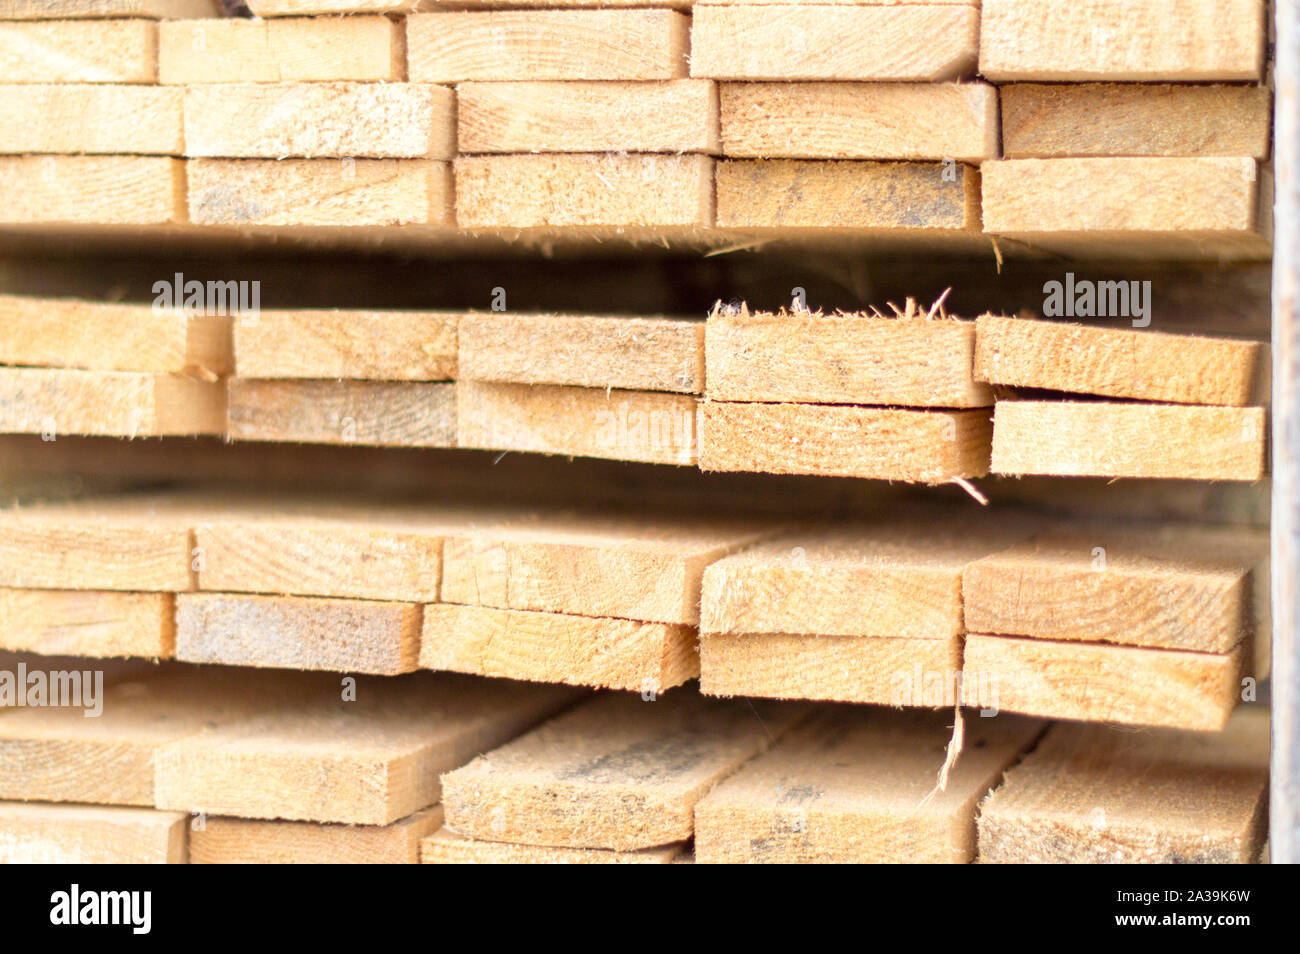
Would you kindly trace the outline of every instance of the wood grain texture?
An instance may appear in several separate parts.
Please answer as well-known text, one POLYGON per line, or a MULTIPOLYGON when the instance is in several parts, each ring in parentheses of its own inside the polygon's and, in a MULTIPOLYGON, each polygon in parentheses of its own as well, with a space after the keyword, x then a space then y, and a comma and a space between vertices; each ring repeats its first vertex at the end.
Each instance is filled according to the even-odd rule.
POLYGON ((998 156, 998 90, 985 83, 801 83, 721 83, 719 89, 722 152, 726 156, 748 158, 938 160, 947 158, 974 163, 998 156))
POLYGON ((478 313, 463 316, 459 328, 459 377, 470 380, 509 383, 568 385, 585 387, 693 393, 703 391, 705 362, 704 347, 705 327, 703 322, 657 318, 478 313))
POLYGON ((55 440, 58 435, 99 435, 125 437, 219 434, 224 432, 225 396, 221 384, 181 375, 33 368, 4 368, 0 370, 0 432, 44 434, 55 440))
POLYGON ((89 590, 51 590, 0 588, 0 649, 82 657, 135 657, 168 658, 174 655, 175 633, 173 599, 168 593, 130 593, 89 590))
MULTIPOLYGON (((1183 404, 1240 406, 1268 403, 1270 353, 1268 344, 1249 340, 1087 326, 1073 323, 985 315, 976 320, 975 377, 990 384, 1097 395, 1108 397, 1183 404)), ((1127 297, 1122 287, 1117 294, 1127 297)))
POLYGON ((0 0, 0 19, 30 19, 79 18, 102 19, 118 17, 172 19, 191 17, 214 17, 218 15, 216 0, 0 0))
POLYGON ((467 81, 618 80, 661 80, 686 77, 691 18, 679 12, 661 9, 556 10, 460 11, 412 15, 406 19, 407 55, 411 82, 458 83, 467 81))
POLYGON ((700 675, 695 629, 681 625, 447 604, 425 606, 418 663, 423 668, 523 680, 655 693, 680 685, 700 675))
POLYGON ((457 332, 460 316, 454 313, 329 309, 312 310, 262 310, 255 320, 244 317, 234 323, 236 373, 249 378, 360 379, 378 381, 446 381, 457 377, 457 332))
POLYGON ((544 453, 691 466, 696 460, 695 417, 697 399, 692 395, 560 386, 488 383, 461 379, 456 385, 457 447, 544 453))
POLYGON ((687 689, 678 689, 650 702, 634 695, 606 695, 581 705, 508 744, 442 777, 446 825, 461 835, 484 840, 557 847, 630 851, 672 844, 692 837, 694 805, 714 784, 761 751, 808 714, 804 706, 706 700, 687 689))
POLYGON ((1258 407, 1247 408, 1105 402, 1029 401, 999 401, 994 414, 992 472, 1002 474, 1036 474, 1072 476, 1179 478, 1209 480, 1257 480, 1265 475, 1266 409, 1258 407))
POLYGON ((1035 751, 1008 772, 1002 785, 980 804, 979 857, 980 863, 1254 863, 1266 836, 1269 727, 1266 711, 1252 707, 1237 712, 1221 733, 1168 730, 1135 731, 1083 725, 1053 726, 1035 751))
POLYGON ((1269 158, 1271 123, 1271 93, 1264 86, 1141 84, 1048 84, 1014 83, 999 88, 1003 155, 1007 158, 1035 158, 1085 156, 1215 156, 1269 158))
POLYGON ((186 835, 189 819, 185 814, 136 808, 8 802, 0 802, 0 864, 183 864, 187 862, 186 835))
POLYGON ((977 170, 961 164, 848 161, 773 160, 728 160, 716 164, 717 226, 725 228, 834 228, 864 230, 978 230, 980 223, 980 179, 977 170))
POLYGON ((705 471, 746 471, 902 480, 933 484, 988 474, 992 426, 985 410, 950 411, 802 404, 768 404, 703 401, 699 410, 699 466, 705 471))
MULTIPOLYGON (((251 0, 249 6, 254 14, 261 17, 334 13, 347 14, 362 12, 412 13, 451 9, 495 9, 501 6, 500 0, 391 0, 251 0)), ((645 6, 645 0, 512 0, 510 7, 514 9, 546 8, 616 8, 645 6)), ((693 0, 656 0, 656 7, 690 9, 693 0)))
POLYGON ((228 432, 231 439, 387 446, 449 447, 455 444, 455 389, 453 385, 405 382, 273 380, 234 378, 229 381, 230 406, 228 432))
POLYGON ((454 164, 456 188, 456 222, 460 228, 518 228, 592 226, 638 227, 705 226, 713 224, 713 163, 709 157, 697 155, 611 154, 580 153, 560 155, 507 155, 458 158, 454 164))
POLYGON ((977 57, 979 14, 975 7, 945 4, 873 5, 758 4, 699 6, 692 13, 691 76, 721 79, 798 80, 942 81, 973 74, 977 57))
POLYGON ((442 825, 442 810, 439 805, 418 811, 388 825, 354 825, 248 819, 218 816, 204 819, 201 827, 190 832, 190 864, 413 864, 419 862, 420 842, 442 825))
POLYGON ((716 308, 708 317, 705 344, 709 399, 719 401, 784 402, 956 408, 991 406, 993 401, 992 389, 975 381, 972 373, 976 342, 975 325, 970 321, 878 318, 866 313, 756 312, 716 308))
POLYGON ((456 90, 458 143, 461 153, 592 152, 682 153, 718 151, 718 109, 716 85, 709 81, 684 79, 646 82, 601 81, 461 83, 456 90))
POLYGON ((28 155, 0 157, 0 192, 9 198, 0 211, 0 224, 73 224, 144 225, 186 222, 185 171, 182 160, 162 157, 119 156, 28 155))
POLYGON ((0 149, 5 153, 149 154, 179 156, 185 153, 182 119, 182 91, 146 86, 107 84, 60 84, 7 87, 0 101, 0 149))
POLYGON ((1265 4, 1259 0, 1084 0, 1063 4, 1048 0, 984 0, 981 10, 979 64, 981 74, 994 81, 1021 79, 1059 81, 1100 79, 1114 81, 1171 81, 1258 80, 1262 75, 1266 39, 1265 4))
POLYGON ((897 713, 857 707, 826 709, 779 740, 772 749, 721 783, 696 805, 696 862, 702 863, 968 863, 975 857, 977 803, 1042 729, 1041 722, 1011 717, 967 718, 965 745, 941 791, 935 786, 950 737, 951 713, 897 713))
POLYGON ((665 864, 678 862, 684 852, 684 846, 679 844, 631 851, 615 851, 604 849, 584 849, 512 844, 467 838, 443 827, 422 841, 420 846, 421 862, 425 864, 665 864))
POLYGON ((146 19, 99 20, 73 20, 52 19, 21 22, 0 22, 0 84, 113 83, 155 83, 158 78, 158 24, 146 19))

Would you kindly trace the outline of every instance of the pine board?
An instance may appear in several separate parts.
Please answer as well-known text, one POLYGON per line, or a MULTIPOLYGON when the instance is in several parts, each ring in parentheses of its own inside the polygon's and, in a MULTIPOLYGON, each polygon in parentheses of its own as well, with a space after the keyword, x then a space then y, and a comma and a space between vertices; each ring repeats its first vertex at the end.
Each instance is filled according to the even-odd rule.
POLYGON ((271 821, 218 816, 204 819, 202 826, 190 832, 190 864, 418 864, 421 841, 442 825, 441 806, 432 806, 385 826, 326 824, 309 822, 271 821))
POLYGON ((51 19, 20 22, 0 22, 0 84, 115 83, 155 83, 158 78, 158 24, 146 19, 92 20, 51 19))
POLYGON ((0 102, 0 150, 7 154, 47 153, 184 155, 185 149, 182 120, 182 91, 141 85, 66 84, 6 87, 0 102))
POLYGON ((225 397, 222 385, 182 375, 33 368, 0 368, 0 432, 51 435, 50 440, 62 435, 98 435, 136 438, 145 436, 223 434, 225 427, 225 397))
POLYGON ((461 836, 444 827, 423 840, 420 847, 421 862, 427 864, 666 864, 675 862, 683 855, 683 845, 674 845, 631 851, 614 851, 603 849, 584 849, 521 845, 472 839, 461 836))
POLYGON ((167 19, 191 17, 213 17, 219 15, 216 0, 0 0, 0 20, 19 19, 81 18, 102 19, 121 17, 167 19))
POLYGON ((154 225, 178 223, 186 221, 185 170, 182 160, 162 157, 118 156, 25 155, 0 157, 0 192, 8 198, 0 212, 0 225, 47 224, 154 225))
POLYGON ((169 658, 174 655, 175 631, 172 596, 161 593, 131 593, 89 590, 51 590, 0 588, 0 649, 83 657, 136 657, 169 658))
POLYGON ((0 864, 185 864, 187 859, 186 842, 187 815, 175 812, 162 812, 138 808, 3 802, 0 806, 0 864))

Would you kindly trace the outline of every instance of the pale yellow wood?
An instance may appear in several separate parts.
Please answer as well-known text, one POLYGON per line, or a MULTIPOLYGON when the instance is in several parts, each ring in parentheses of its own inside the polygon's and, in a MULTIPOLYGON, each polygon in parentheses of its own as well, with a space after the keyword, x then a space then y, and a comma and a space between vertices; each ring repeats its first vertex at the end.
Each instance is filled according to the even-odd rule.
POLYGON ((1073 0, 1067 4, 1051 0, 982 0, 979 63, 981 74, 994 81, 1022 79, 1057 81, 1099 79, 1115 81, 1156 81, 1259 80, 1262 75, 1267 30, 1264 0, 1073 0))
POLYGON ((214 17, 220 14, 216 0, 0 0, 0 20, 11 19, 89 18, 132 17, 167 19, 191 17, 214 17))
POLYGON ((182 90, 133 85, 97 84, 61 84, 4 87, 0 100, 0 151, 11 154, 34 153, 133 154, 184 155, 185 147, 182 125, 182 90))
POLYGON ((96 20, 71 20, 52 19, 24 22, 0 22, 0 84, 27 83, 44 84, 61 83, 155 83, 158 78, 158 24, 146 19, 96 20))
POLYGON ((357 825, 249 819, 220 816, 203 818, 201 826, 195 825, 189 836, 190 864, 419 864, 421 840, 438 829, 442 822, 442 808, 434 805, 387 825, 357 825))
POLYGON ((64 224, 140 225, 186 222, 185 168, 182 160, 160 157, 116 156, 27 155, 0 157, 0 193, 8 198, 0 209, 0 224, 64 224))
POLYGON ((405 20, 409 77, 412 82, 457 83, 465 81, 552 80, 659 80, 686 77, 691 24, 689 16, 666 9, 602 10, 516 10, 481 12, 454 11, 412 15, 405 20))
POLYGON ((175 635, 173 598, 166 593, 130 593, 92 590, 52 590, 0 588, 0 649, 36 652, 45 655, 65 655, 95 657, 116 657, 123 656, 168 658, 174 655, 175 635))
MULTIPOLYGON (((255 15, 263 17, 335 13, 347 14, 373 12, 404 13, 486 8, 497 9, 503 6, 501 0, 250 0, 249 7, 255 15)), ((646 0, 511 0, 508 7, 518 9, 541 8, 595 8, 646 7, 646 0)), ((655 0, 654 7, 689 9, 693 0, 655 0)))
POLYGON ((1259 407, 1214 407, 1164 404, 1017 400, 998 402, 994 414, 992 473, 1116 477, 1140 477, 1255 481, 1265 476, 1266 409, 1259 407))
POLYGON ((185 376, 124 372, 26 368, 0 368, 0 432, 41 434, 54 441, 60 435, 100 435, 128 437, 217 434, 225 432, 225 396, 222 384, 185 376))
POLYGON ((181 813, 136 808, 35 803, 0 802, 0 864, 183 864, 187 862, 186 835, 189 817, 181 813))
POLYGON ((676 862, 683 854, 684 846, 680 844, 630 851, 615 851, 604 849, 563 848, 513 844, 466 838, 444 827, 423 840, 420 845, 421 862, 425 864, 666 864, 676 862))

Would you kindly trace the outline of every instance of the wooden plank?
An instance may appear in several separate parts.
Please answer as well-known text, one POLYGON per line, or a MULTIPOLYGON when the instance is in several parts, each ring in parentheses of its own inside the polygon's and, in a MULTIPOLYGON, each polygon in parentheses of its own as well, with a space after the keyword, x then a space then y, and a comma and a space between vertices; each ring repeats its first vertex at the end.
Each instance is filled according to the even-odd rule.
POLYGON ((33 153, 150 154, 181 156, 185 150, 182 122, 183 91, 145 86, 98 84, 8 86, 0 103, 0 151, 11 154, 33 153))
POLYGON ((877 317, 863 312, 826 314, 805 311, 751 312, 747 309, 715 308, 708 317, 705 348, 708 373, 708 398, 719 401, 739 401, 891 405, 951 408, 992 406, 992 389, 975 381, 972 370, 976 345, 975 323, 965 321, 877 317))
POLYGON ((709 157, 697 155, 609 154, 466 156, 455 160, 456 222, 462 228, 527 228, 557 226, 606 226, 635 227, 706 226, 713 222, 713 163, 709 157))
POLYGON ((708 81, 684 79, 646 82, 603 81, 462 83, 456 89, 459 151, 463 153, 596 152, 680 153, 685 152, 717 153, 718 147, 718 106, 716 85, 708 81))
POLYGON ((1251 653, 1240 643, 1226 654, 979 634, 966 636, 963 667, 966 680, 987 679, 994 688, 999 710, 1052 718, 1217 731, 1223 727, 1241 697, 1240 681, 1251 653))
POLYGON ((136 808, 33 803, 0 802, 0 864, 183 864, 187 862, 186 835, 189 819, 185 814, 136 808))
POLYGON ((661 80, 686 77, 691 25, 690 18, 682 13, 663 9, 519 10, 480 12, 455 11, 412 15, 405 20, 409 75, 412 82, 457 83, 469 81, 622 80, 661 80))
POLYGON ((0 0, 0 20, 17 19, 86 18, 103 19, 115 17, 131 17, 165 19, 212 17, 219 15, 216 0, 0 0))
POLYGON ((24 22, 0 22, 0 84, 105 83, 155 83, 158 78, 158 25, 147 19, 100 20, 70 20, 53 19, 24 22))
POLYGON ((229 437, 238 440, 280 441, 387 446, 449 447, 455 444, 455 389, 454 385, 407 382, 338 381, 287 381, 235 378, 229 381, 229 437))
POLYGON ((0 649, 36 652, 45 655, 67 655, 83 657, 113 657, 124 656, 170 658, 174 655, 175 631, 172 596, 161 593, 131 593, 89 590, 49 590, 0 588, 0 649))
POLYGON ((936 784, 950 738, 951 713, 887 713, 877 709, 840 707, 820 713, 778 741, 771 750, 720 784, 696 806, 696 863, 967 863, 975 857, 977 804, 1005 770, 1041 732, 1042 723, 1011 717, 967 719, 965 744, 941 791, 936 784))
POLYGON ((262 310, 255 320, 241 319, 234 326, 236 372, 244 378, 359 379, 381 381, 446 381, 457 377, 457 330, 460 316, 454 313, 332 309, 290 310, 262 310))
POLYGON ((867 230, 978 230, 980 226, 980 189, 978 172, 969 166, 927 163, 848 161, 801 161, 779 160, 731 160, 717 163, 717 226, 725 228, 837 228, 867 230))
MULTIPOLYGON (((1268 343, 1247 340, 1090 326, 1072 323, 986 315, 977 320, 974 376, 992 384, 1170 403, 1241 406, 1267 403, 1270 386, 1268 343)), ((1130 311, 1122 306, 1130 290, 1115 282, 1110 289, 1098 288, 1096 294, 1107 297, 1106 310, 1130 311)))
POLYGON ((176 658, 188 662, 274 668, 396 675, 416 670, 420 635, 420 607, 413 604, 354 599, 212 593, 180 595, 176 607, 176 658))
POLYGON ((288 19, 208 19, 164 21, 158 28, 158 81, 164 84, 273 83, 318 81, 401 82, 405 77, 401 24, 382 16, 292 18, 288 19))
POLYGON ((0 211, 0 224, 66 224, 140 225, 178 223, 186 220, 184 161, 162 157, 116 156, 26 156, 0 157, 0 192, 9 198, 0 211))
POLYGON ((205 818, 190 834, 190 864, 412 864, 420 862, 420 842, 442 824, 442 808, 434 806, 416 812, 398 821, 383 826, 327 824, 220 817, 205 818))
POLYGON ((188 206, 190 220, 199 225, 249 226, 258 225, 331 226, 449 225, 452 217, 451 167, 443 161, 418 159, 298 160, 228 159, 193 159, 185 163, 189 179, 188 206))
POLYGON ((1266 836, 1269 729, 1266 711, 1253 707, 1239 711, 1220 733, 1167 730, 1132 731, 1099 726, 1061 724, 1052 728, 1033 752, 1009 771, 1003 784, 981 803, 979 823, 979 859, 981 863, 1254 863, 1266 836))
POLYGON ((758 521, 679 514, 675 518, 648 512, 624 515, 592 512, 556 513, 492 522, 447 539, 443 553, 442 601, 451 603, 693 625, 698 623, 701 579, 709 563, 767 536, 773 528, 758 521))
POLYGON ((994 415, 992 472, 1002 474, 1034 474, 1075 476, 1180 478, 1210 480, 1257 480, 1265 475, 1266 409, 1258 407, 1245 408, 1103 402, 1038 401, 998 401, 994 415))
POLYGON ((197 157, 312 158, 339 158, 352 157, 453 159, 456 151, 456 105, 454 92, 447 87, 401 83, 276 83, 193 85, 184 90, 186 155, 197 157))
POLYGON ((532 452, 692 466, 696 460, 695 417, 697 399, 693 395, 542 385, 502 384, 464 380, 456 383, 457 447, 532 452))
POLYGON ((485 840, 544 846, 629 851, 673 844, 691 838, 695 803, 714 784, 763 750, 809 712, 804 706, 706 700, 689 690, 679 689, 651 702, 634 695, 604 695, 581 705, 508 744, 442 777, 446 825, 461 835, 485 840))
POLYGON ((998 90, 985 83, 912 84, 908 83, 722 83, 719 88, 722 153, 727 156, 749 158, 921 160, 951 159, 973 163, 998 156, 998 90))
POLYGON ((684 846, 680 844, 630 851, 615 851, 600 849, 563 848, 529 845, 520 845, 466 838, 444 827, 423 840, 420 846, 421 862, 425 864, 666 864, 676 862, 683 854, 684 846))
POLYGON ((692 393, 699 393, 704 388, 704 322, 662 318, 608 317, 599 316, 474 313, 463 316, 459 329, 459 378, 475 381, 556 385, 692 393))
POLYGON ((695 629, 683 625, 446 604, 425 606, 418 664, 423 668, 532 681, 657 693, 698 677, 700 672, 695 629))
POLYGON ((157 756, 156 794, 157 806, 239 817, 377 825, 387 825, 438 802, 440 795, 439 774, 457 767, 476 754, 505 742, 573 701, 576 691, 563 687, 488 681, 450 674, 357 679, 355 701, 341 703, 338 689, 301 704, 227 724, 166 746, 157 756))
POLYGON ((703 401, 699 411, 699 466, 705 471, 747 471, 903 480, 934 484, 988 474, 991 427, 986 410, 947 411, 802 404, 768 404, 703 401))
POLYGON ((1270 90, 1265 86, 1143 84, 1046 84, 1016 83, 1000 87, 1003 156, 1007 158, 1035 158, 1085 156, 1217 156, 1268 159, 1272 116, 1270 90))
POLYGON ((1052 81, 1104 80, 1113 81, 1170 81, 1261 80, 1266 40, 1265 5, 1261 0, 1081 0, 1064 5, 1053 0, 983 0, 980 28, 979 71, 992 81, 1024 79, 1052 81))
MULTIPOLYGON (((372 12, 403 13, 424 12, 450 8, 457 9, 496 9, 501 7, 501 0, 409 0, 250 0, 249 7, 257 17, 296 16, 314 14, 372 12)), ((604 8, 643 7, 647 0, 512 0, 510 7, 519 9, 542 8, 576 8, 597 7, 604 8)), ((656 7, 689 10, 693 0, 655 0, 656 7)))
POLYGON ((933 3, 886 5, 757 4, 699 6, 692 13, 691 76, 735 80, 815 80, 940 81, 974 74, 978 47, 978 11, 974 6, 933 3))

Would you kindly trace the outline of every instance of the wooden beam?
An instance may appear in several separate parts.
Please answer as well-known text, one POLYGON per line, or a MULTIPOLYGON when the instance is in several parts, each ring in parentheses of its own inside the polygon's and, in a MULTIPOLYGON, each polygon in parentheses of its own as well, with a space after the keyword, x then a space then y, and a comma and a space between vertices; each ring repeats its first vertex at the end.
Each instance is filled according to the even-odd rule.
POLYGON ((0 150, 9 154, 37 153, 126 154, 184 155, 185 149, 182 120, 183 91, 155 86, 88 84, 8 86, 0 103, 0 150))
POLYGON ((190 832, 190 864, 412 864, 420 862, 420 842, 442 824, 442 808, 434 805, 387 825, 349 825, 251 819, 218 816, 206 818, 190 832))
POLYGON ((33 368, 0 368, 0 433, 38 433, 51 436, 76 434, 131 437, 214 434, 224 433, 225 397, 222 385, 182 375, 33 368))
POLYGON ((531 845, 520 845, 467 838, 444 827, 423 840, 420 846, 421 862, 427 864, 664 864, 676 862, 683 854, 684 846, 680 844, 630 851, 614 851, 602 849, 561 848, 531 845))
POLYGON ((175 632, 173 598, 167 593, 130 593, 92 590, 51 590, 0 588, 0 649, 35 652, 44 655, 68 655, 82 657, 117 657, 122 656, 168 658, 174 656, 175 632))
POLYGON ((182 160, 162 157, 118 156, 0 156, 0 192, 9 197, 0 212, 0 224, 54 224, 141 225, 177 223, 186 221, 185 188, 185 168, 182 160))
POLYGON ((271 380, 236 378, 229 380, 229 437, 238 440, 284 441, 385 446, 450 447, 455 445, 455 387, 450 384, 431 384, 407 382, 271 380))
POLYGON ((183 864, 187 862, 186 835, 189 819, 185 814, 136 808, 35 803, 0 802, 0 864, 183 864))
POLYGON ((155 83, 158 79, 158 24, 146 19, 90 20, 39 19, 25 22, 0 22, 0 84, 108 83, 155 83))

